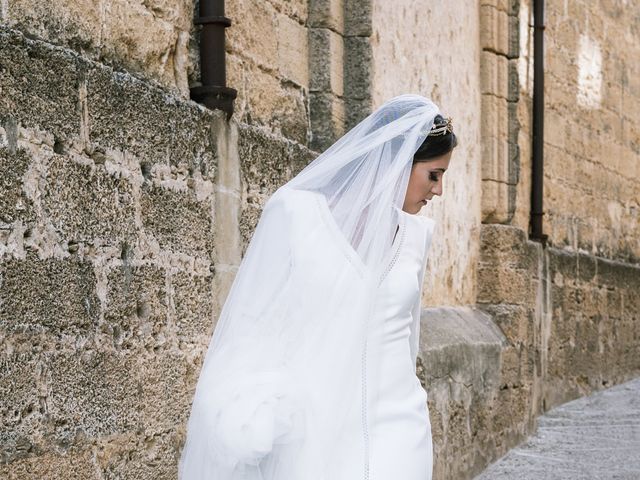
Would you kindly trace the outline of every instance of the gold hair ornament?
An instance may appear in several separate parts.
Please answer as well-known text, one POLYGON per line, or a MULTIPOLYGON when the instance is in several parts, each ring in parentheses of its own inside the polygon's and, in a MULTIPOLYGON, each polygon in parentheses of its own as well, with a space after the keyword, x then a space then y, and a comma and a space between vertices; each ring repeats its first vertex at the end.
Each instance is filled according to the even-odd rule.
POLYGON ((452 119, 451 117, 445 117, 445 123, 433 126, 433 127, 428 134, 428 136, 439 136, 448 134, 453 132, 452 119))

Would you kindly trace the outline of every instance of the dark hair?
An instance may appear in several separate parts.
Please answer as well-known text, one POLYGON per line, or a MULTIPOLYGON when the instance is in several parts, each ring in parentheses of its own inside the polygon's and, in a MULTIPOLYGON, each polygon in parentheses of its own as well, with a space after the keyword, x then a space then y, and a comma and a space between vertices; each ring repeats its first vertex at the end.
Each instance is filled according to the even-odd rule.
MULTIPOLYGON (((457 146, 457 137, 452 131, 442 135, 428 135, 418 149, 414 155, 413 162, 424 161, 446 154, 451 151, 457 146)), ((437 128, 447 124, 447 122, 443 116, 439 114, 435 116, 434 123, 432 128, 437 128)))

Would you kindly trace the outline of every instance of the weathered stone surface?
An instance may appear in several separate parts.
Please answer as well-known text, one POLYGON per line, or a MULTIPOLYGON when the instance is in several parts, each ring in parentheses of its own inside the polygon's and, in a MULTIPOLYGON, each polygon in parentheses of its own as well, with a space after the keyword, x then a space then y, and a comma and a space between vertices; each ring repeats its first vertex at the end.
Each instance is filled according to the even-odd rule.
POLYGON ((137 377, 140 383, 140 391, 143 402, 140 408, 142 416, 144 432, 146 436, 158 436, 166 432, 174 430, 179 426, 186 425, 195 388, 194 379, 190 374, 191 366, 182 354, 170 352, 164 355, 140 359, 137 377), (154 399, 146 403, 144 399, 154 399))
POLYGON ((194 191, 178 192, 161 187, 153 186, 147 182, 142 186, 140 199, 142 223, 146 232, 159 242, 161 248, 174 252, 181 252, 204 258, 211 258, 215 241, 213 229, 212 202, 208 200, 199 201, 194 191))
POLYGON ((310 88, 311 91, 320 91, 326 93, 332 93, 338 96, 342 96, 345 92, 344 85, 345 83, 343 66, 345 61, 344 54, 344 41, 342 36, 326 28, 316 28, 311 30, 309 35, 310 53, 310 67, 311 71, 310 88))
POLYGON ((514 478, 526 480, 536 480, 540 478, 575 480, 589 478, 626 478, 631 479, 640 475, 640 457, 634 454, 640 449, 640 430, 639 426, 640 412, 640 380, 636 379, 581 399, 573 401, 551 410, 539 418, 537 432, 532 437, 492 465, 475 480, 510 480, 514 478))
POLYGON ((106 67, 96 67, 88 70, 86 75, 89 133, 90 140, 102 146, 124 151, 134 155, 142 162, 176 165, 184 165, 191 170, 200 170, 206 177, 215 175, 215 143, 211 137, 210 129, 211 113, 190 102, 181 102, 161 89, 153 87, 125 73, 116 72, 106 67))
POLYGON ((435 448, 434 463, 434 478, 466 478, 472 473, 481 471, 483 460, 495 450, 495 437, 501 433, 496 427, 496 401, 501 383, 502 354, 507 341, 488 315, 477 310, 463 307, 425 308, 422 312, 422 320, 419 358, 417 374, 428 394, 428 405, 435 448))
POLYGON ((129 434, 115 439, 108 439, 98 444, 97 459, 101 479, 116 480, 124 478, 137 480, 150 479, 174 479, 178 477, 177 460, 180 455, 179 438, 175 431, 169 431, 156 434, 138 435, 129 434))
POLYGON ((30 255, 23 259, 6 259, 0 265, 2 284, 0 291, 0 325, 5 331, 31 333, 47 332, 53 335, 72 335, 82 338, 88 336, 98 317, 100 305, 96 293, 96 281, 92 264, 71 259, 50 259, 42 260, 30 255))
POLYGON ((35 456, 31 456, 14 461, 7 465, 0 464, 0 475, 3 479, 12 480, 57 480, 61 478, 72 480, 99 480, 93 459, 93 450, 89 448, 69 448, 62 453, 48 452, 35 456))
POLYGON ((0 196, 0 223, 10 224, 17 220, 21 220, 25 224, 33 222, 35 215, 32 201, 27 196, 23 186, 23 178, 29 168, 31 163, 31 159, 28 153, 22 149, 12 154, 8 148, 0 148, 0 171, 2 175, 0 178, 0 190, 2 193, 0 196))
POLYGON ((65 139, 78 136, 80 129, 80 116, 77 111, 79 68, 78 61, 75 57, 39 41, 28 39, 21 34, 3 27, 0 32, 0 114, 4 117, 9 115, 22 126, 39 128, 50 132, 56 137, 65 139))
POLYGON ((310 145, 314 149, 318 151, 326 150, 330 146, 345 133, 345 102, 332 93, 320 92, 313 92, 310 97, 310 104, 314 113, 311 120, 312 124, 312 137, 310 145))
POLYGON ((120 243, 126 240, 130 241, 136 234, 134 219, 135 211, 134 198, 131 182, 116 173, 109 174, 102 165, 81 164, 62 155, 53 155, 47 166, 47 175, 42 197, 43 213, 63 239, 78 242, 120 243))
POLYGON ((23 0, 12 0, 8 13, 7 22, 9 26, 57 45, 72 49, 88 58, 129 70, 145 77, 153 79, 178 92, 184 97, 188 97, 187 76, 191 67, 188 56, 188 44, 193 15, 193 4, 186 0, 175 1, 157 0, 146 2, 137 2, 129 0, 109 0, 98 6, 72 0, 56 0, 35 3, 23 0))
POLYGON ((213 332, 214 322, 213 278, 209 276, 205 277, 191 275, 183 272, 179 272, 172 275, 170 280, 173 291, 173 302, 175 310, 175 321, 176 335, 178 339, 187 342, 195 342, 199 340, 207 340, 213 332))
POLYGON ((42 429, 43 414, 46 413, 45 406, 41 401, 42 390, 37 377, 40 372, 37 354, 4 354, 0 354, 0 419, 2 428, 0 430, 0 465, 26 457, 34 452, 38 434, 42 429))
POLYGON ((108 289, 105 305, 103 331, 112 335, 114 347, 119 349, 144 348, 152 351, 162 347, 166 340, 168 305, 165 276, 165 272, 157 267, 145 266, 131 266, 125 261, 122 267, 115 269, 108 273, 107 280, 108 289))
POLYGON ((141 399, 139 380, 136 374, 138 361, 135 355, 130 353, 122 354, 87 351, 69 353, 56 353, 49 356, 46 363, 48 383, 47 410, 47 439, 60 448, 65 449, 72 445, 82 445, 95 440, 100 437, 138 430, 142 426, 141 399))
POLYGON ((343 35, 345 27, 345 11, 349 2, 344 0, 313 0, 310 2, 309 15, 309 25, 313 28, 328 28, 339 34, 343 35))

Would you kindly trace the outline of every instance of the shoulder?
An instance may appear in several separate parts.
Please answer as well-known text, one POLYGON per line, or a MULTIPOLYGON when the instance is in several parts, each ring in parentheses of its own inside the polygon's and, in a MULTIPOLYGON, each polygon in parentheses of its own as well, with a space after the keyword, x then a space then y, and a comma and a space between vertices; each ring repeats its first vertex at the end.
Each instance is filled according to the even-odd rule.
POLYGON ((429 250, 436 224, 436 221, 428 217, 417 214, 406 214, 406 220, 410 229, 412 229, 417 238, 419 238, 423 247, 425 253, 429 250))
POLYGON ((305 190, 299 190, 288 187, 286 185, 277 189, 266 202, 264 206, 264 211, 269 211, 276 210, 281 211, 289 215, 294 215, 303 212, 309 212, 309 210, 318 200, 322 198, 322 195, 316 192, 305 190))

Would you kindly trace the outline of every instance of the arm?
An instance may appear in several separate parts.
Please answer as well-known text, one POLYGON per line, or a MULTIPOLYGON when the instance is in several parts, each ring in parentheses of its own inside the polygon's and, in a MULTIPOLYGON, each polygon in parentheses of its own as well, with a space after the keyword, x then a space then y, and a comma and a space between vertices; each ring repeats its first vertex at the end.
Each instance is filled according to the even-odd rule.
POLYGON ((416 363, 419 349, 420 331, 420 320, 422 307, 421 302, 426 265, 435 226, 435 221, 426 217, 419 217, 424 226, 424 245, 422 265, 418 275, 418 279, 420 287, 418 295, 412 310, 412 322, 410 336, 410 351, 413 364, 416 363))

